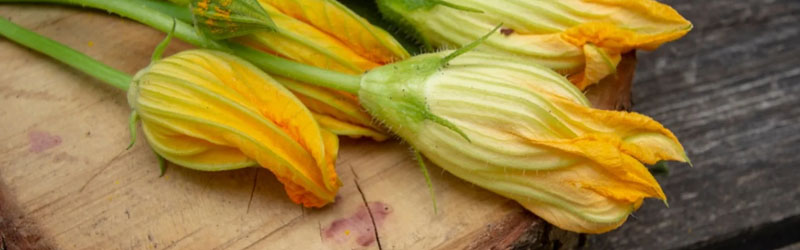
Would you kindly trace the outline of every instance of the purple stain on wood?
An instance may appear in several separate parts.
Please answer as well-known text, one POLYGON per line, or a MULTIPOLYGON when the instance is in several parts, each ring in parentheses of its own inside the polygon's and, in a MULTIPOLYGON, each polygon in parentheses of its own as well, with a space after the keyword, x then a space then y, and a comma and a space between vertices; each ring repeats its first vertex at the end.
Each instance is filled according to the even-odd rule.
POLYGON ((371 218, 369 212, 365 206, 360 207, 354 214, 347 218, 338 219, 332 222, 328 227, 324 229, 324 235, 326 240, 331 240, 338 243, 350 242, 353 241, 359 245, 365 247, 370 245, 376 242, 375 234, 373 226, 372 218, 374 218, 374 226, 381 227, 386 218, 392 211, 390 207, 386 204, 381 202, 371 202, 369 205, 372 214, 371 218))
POLYGON ((59 145, 62 143, 61 137, 49 133, 44 131, 31 131, 28 135, 29 142, 30 146, 29 150, 30 152, 39 153, 59 145))

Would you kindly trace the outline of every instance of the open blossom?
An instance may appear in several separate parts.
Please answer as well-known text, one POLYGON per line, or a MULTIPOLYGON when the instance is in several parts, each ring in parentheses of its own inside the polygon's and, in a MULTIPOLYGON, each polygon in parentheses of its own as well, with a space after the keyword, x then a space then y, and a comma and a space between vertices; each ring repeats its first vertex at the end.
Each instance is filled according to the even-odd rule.
MULTIPOLYGON (((242 44, 295 61, 348 74, 358 75, 370 69, 408 57, 408 53, 390 34, 370 23, 336 1, 312 0, 289 1, 285 0, 258 0, 275 24, 275 30, 258 32, 236 39, 242 44)), ((372 122, 372 118, 359 106, 358 99, 352 94, 285 79, 277 79, 282 82, 304 102, 315 115, 321 126, 337 134, 358 137, 367 136, 380 141, 388 138, 381 128, 372 122)))
POLYGON ((562 76, 547 68, 531 64, 526 60, 479 52, 468 52, 451 60, 445 58, 450 51, 416 56, 401 62, 371 70, 362 81, 359 96, 364 106, 388 127, 434 163, 458 177, 516 201, 534 213, 558 227, 577 232, 602 233, 620 226, 632 212, 640 206, 644 198, 667 199, 659 185, 643 164, 653 164, 662 160, 688 161, 681 145, 673 134, 656 121, 641 114, 593 109, 579 89, 562 76))
POLYGON ((246 61, 222 52, 206 50, 189 50, 155 62, 135 75, 128 93, 128 102, 141 118, 143 130, 149 143, 157 154, 174 163, 189 168, 207 171, 218 171, 259 165, 270 170, 284 186, 289 196, 294 202, 310 207, 320 207, 333 201, 340 184, 334 168, 338 150, 338 138, 333 134, 319 127, 311 113, 294 95, 268 75, 246 61))
POLYGON ((478 39, 498 24, 503 23, 501 32, 493 35, 477 49, 497 53, 512 54, 526 58, 531 63, 541 64, 566 75, 580 90, 614 73, 621 54, 636 49, 652 50, 664 43, 680 38, 692 28, 692 24, 670 7, 652 0, 552 0, 538 1, 516 0, 470 0, 448 1, 420 0, 378 0, 378 5, 384 16, 393 21, 424 44, 432 48, 456 48, 478 39))

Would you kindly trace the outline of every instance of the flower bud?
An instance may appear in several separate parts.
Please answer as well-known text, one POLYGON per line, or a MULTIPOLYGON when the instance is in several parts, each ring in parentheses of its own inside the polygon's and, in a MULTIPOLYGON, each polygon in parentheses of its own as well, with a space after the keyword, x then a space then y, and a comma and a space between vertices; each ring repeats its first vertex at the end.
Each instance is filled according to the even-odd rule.
POLYGON ((421 55, 396 63, 371 70, 363 78, 359 95, 361 102, 370 113, 434 163, 458 177, 514 200, 544 219, 561 228, 577 232, 600 233, 616 228, 648 197, 666 199, 659 185, 643 164, 653 164, 662 160, 687 161, 683 148, 673 134, 656 121, 641 114, 593 109, 579 90, 562 76, 547 68, 531 64, 526 60, 481 52, 468 52, 451 60, 450 51, 421 55))
POLYGON ((533 63, 541 64, 569 76, 571 80, 580 90, 613 73, 622 53, 637 49, 653 50, 664 43, 680 38, 692 28, 691 24, 670 7, 652 0, 556 0, 538 1, 498 0, 494 1, 476 0, 445 1, 440 0, 378 0, 378 6, 385 17, 393 21, 424 44, 431 48, 456 48, 478 39, 498 24, 503 23, 501 32, 493 35, 477 49, 521 56, 533 63))
MULTIPOLYGON (((408 57, 408 53, 393 37, 383 30, 373 25, 336 1, 312 0, 289 1, 285 0, 259 0, 263 8, 275 23, 276 27, 274 31, 259 32, 237 39, 241 43, 257 49, 278 55, 291 60, 344 73, 360 74, 372 68, 408 57)), ((386 138, 381 128, 373 124, 370 117, 358 104, 357 98, 349 94, 330 89, 313 87, 304 83, 292 82, 291 86, 287 85, 319 117, 325 117, 320 120, 320 125, 339 134, 355 137, 368 136, 381 141, 386 138), (316 94, 309 94, 312 89, 316 94)))
POLYGON ((270 30, 274 29, 274 24, 266 12, 262 9, 257 0, 192 0, 190 4, 195 25, 203 34, 215 40, 231 38, 251 33, 260 30, 270 30))
POLYGON ((128 102, 141 119, 144 132, 149 143, 157 154, 176 164, 193 169, 208 171, 226 170, 260 165, 270 170, 284 186, 292 201, 308 207, 320 207, 333 201, 340 184, 334 168, 338 147, 337 136, 319 128, 312 115, 294 95, 269 76, 244 60, 222 52, 206 50, 189 50, 155 62, 135 75, 128 93, 128 102))

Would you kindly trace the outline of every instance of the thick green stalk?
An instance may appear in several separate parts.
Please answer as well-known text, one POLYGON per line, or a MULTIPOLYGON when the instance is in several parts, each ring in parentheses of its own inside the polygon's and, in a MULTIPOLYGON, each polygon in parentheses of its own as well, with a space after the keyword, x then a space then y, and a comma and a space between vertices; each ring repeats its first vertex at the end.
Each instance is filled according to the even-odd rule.
MULTIPOLYGON (((357 93, 360 86, 360 76, 354 76, 315 67, 292 61, 242 46, 207 39, 199 35, 191 25, 178 19, 175 29, 175 37, 199 47, 226 51, 246 59, 268 73, 273 74, 324 87, 332 88, 353 93, 357 93)), ((156 9, 161 4, 151 0, 0 0, 0 3, 6 2, 31 3, 52 3, 74 5, 104 10, 142 23, 164 32, 169 32, 172 28, 174 18, 156 9)))
POLYGON ((49 56, 61 62, 71 66, 83 72, 122 90, 127 90, 132 76, 114 69, 71 48, 21 27, 0 16, 0 35, 4 36, 11 40, 37 51, 49 56))

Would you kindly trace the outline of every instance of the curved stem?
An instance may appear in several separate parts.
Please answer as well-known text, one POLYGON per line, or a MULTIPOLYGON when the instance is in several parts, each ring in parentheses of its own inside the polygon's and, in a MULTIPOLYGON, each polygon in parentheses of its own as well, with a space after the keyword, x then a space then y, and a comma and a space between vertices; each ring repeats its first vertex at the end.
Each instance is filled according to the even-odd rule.
POLYGON ((17 25, 0 16, 0 35, 4 36, 11 40, 51 57, 61 62, 71 66, 108 84, 120 89, 127 91, 131 80, 131 76, 110 67, 84 54, 55 41, 42 36, 17 25))
MULTIPOLYGON (((332 88, 356 94, 360 88, 360 77, 323 69, 288 60, 280 57, 239 45, 210 40, 198 35, 193 26, 182 21, 177 21, 174 34, 179 39, 199 47, 222 50, 246 59, 268 73, 278 75, 319 86, 332 88)), ((29 3, 52 3, 74 5, 104 10, 142 23, 164 32, 169 32, 172 28, 174 18, 158 10, 161 4, 153 0, 0 0, 0 3, 6 2, 29 3)))

